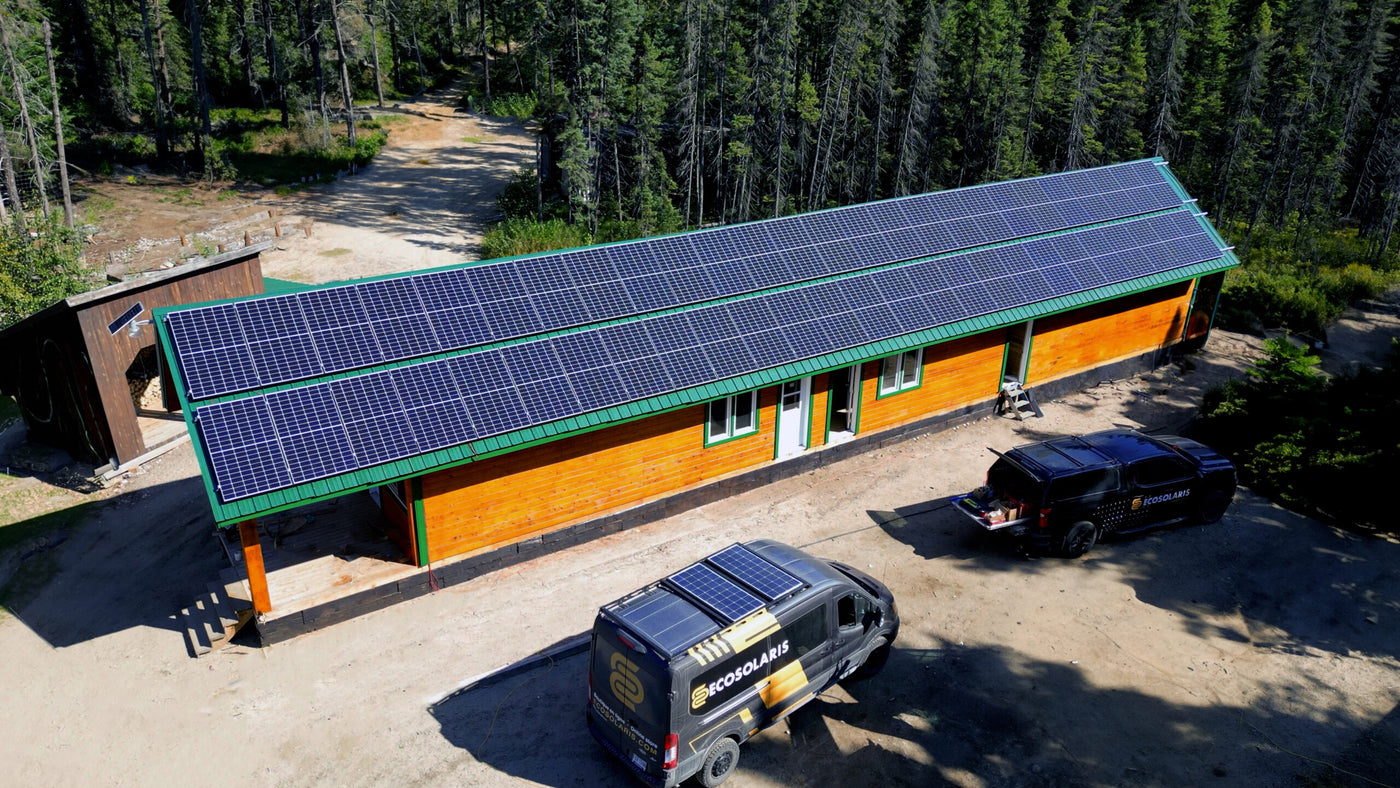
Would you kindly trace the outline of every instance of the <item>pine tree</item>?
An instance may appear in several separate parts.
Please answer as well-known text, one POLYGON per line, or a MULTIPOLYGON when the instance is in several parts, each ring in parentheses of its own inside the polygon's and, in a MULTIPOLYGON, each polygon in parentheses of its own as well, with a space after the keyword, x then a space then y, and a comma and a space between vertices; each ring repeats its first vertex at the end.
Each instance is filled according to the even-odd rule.
POLYGON ((931 139, 940 135, 940 79, 943 67, 942 21, 945 9, 942 0, 926 0, 922 16, 922 31, 912 59, 913 68, 906 94, 907 100, 898 142, 893 191, 896 196, 927 191, 930 187, 929 175, 931 139))
POLYGON ((1188 42, 1193 25, 1189 0, 1171 0, 1162 6, 1160 16, 1152 22, 1156 32, 1151 50, 1153 54, 1152 62, 1158 65, 1152 80, 1152 98, 1154 103, 1149 136, 1150 145, 1154 156, 1170 157, 1174 152, 1178 139, 1177 121, 1183 93, 1183 64, 1187 55, 1188 42))
POLYGON ((1229 140, 1218 174, 1215 202, 1222 222, 1231 217, 1236 207, 1237 194, 1248 195, 1254 193, 1261 178, 1260 169, 1263 148, 1270 142, 1271 136, 1261 117, 1261 111, 1266 95, 1266 82, 1269 64, 1274 57, 1279 34, 1274 26, 1270 3, 1265 0, 1257 9, 1249 28, 1248 43, 1235 71, 1235 90, 1229 140))
POLYGON ((1073 49, 1066 36, 1065 25, 1070 22, 1069 0, 1052 0, 1046 5, 1043 22, 1033 18, 1028 28, 1044 32, 1033 43, 1034 55, 1030 58, 1031 66, 1020 154, 1014 176, 1032 175, 1040 171, 1043 163, 1050 166, 1059 159, 1061 141, 1068 137, 1067 117, 1072 104, 1075 60, 1073 49))

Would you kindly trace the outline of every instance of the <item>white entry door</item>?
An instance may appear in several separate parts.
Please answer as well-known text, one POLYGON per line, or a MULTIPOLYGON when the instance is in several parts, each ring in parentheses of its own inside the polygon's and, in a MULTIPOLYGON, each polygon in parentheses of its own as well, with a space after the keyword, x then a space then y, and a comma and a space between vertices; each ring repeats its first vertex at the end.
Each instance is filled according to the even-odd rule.
POLYGON ((780 391, 777 422, 777 441, 776 458, 781 459, 799 454, 806 448, 808 440, 808 416, 810 392, 810 377, 781 384, 780 391))

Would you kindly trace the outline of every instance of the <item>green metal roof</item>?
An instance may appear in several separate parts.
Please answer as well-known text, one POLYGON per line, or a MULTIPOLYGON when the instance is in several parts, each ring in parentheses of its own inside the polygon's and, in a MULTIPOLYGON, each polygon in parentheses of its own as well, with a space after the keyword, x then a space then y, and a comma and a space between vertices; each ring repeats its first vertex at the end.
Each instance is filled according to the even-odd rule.
MULTIPOLYGON (((176 385, 215 520, 223 526, 348 493, 632 421, 681 408, 882 357, 902 351, 948 341, 1187 280, 1238 266, 1238 259, 1202 215, 1195 216, 1221 250, 1220 258, 1024 306, 1019 306, 827 354, 559 420, 226 503, 217 498, 201 437, 193 422, 194 407, 188 402, 164 321, 154 320, 176 385)), ((394 362, 315 379, 322 382, 478 351, 484 347, 472 348, 394 362)), ((868 274, 872 268, 773 289, 787 289, 868 274)), ((719 301, 647 313, 646 317, 709 306, 719 301)), ((305 380, 258 390, 265 393, 306 385, 305 380)), ((1163 166, 1164 172, 1185 203, 1191 199, 1163 166)), ((247 392, 201 401, 199 405, 246 397, 247 392)), ((570 329, 497 344, 512 344, 581 329, 570 329)), ((987 248, 1023 242, 1024 238, 992 245, 987 248)), ((642 317, 638 316, 608 321, 615 324, 642 317)), ((901 261, 880 268, 907 265, 914 261, 901 261)), ((966 249, 925 260, 967 253, 966 249)), ((721 301, 750 297, 746 294, 721 301)), ((158 317, 168 310, 156 310, 158 317)))

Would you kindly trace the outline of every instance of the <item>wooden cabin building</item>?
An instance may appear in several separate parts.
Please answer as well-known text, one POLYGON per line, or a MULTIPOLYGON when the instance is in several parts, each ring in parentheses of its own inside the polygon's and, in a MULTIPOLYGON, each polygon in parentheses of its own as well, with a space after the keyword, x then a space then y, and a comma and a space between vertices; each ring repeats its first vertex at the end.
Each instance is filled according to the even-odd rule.
POLYGON ((315 627, 557 548, 653 520, 871 448, 984 415, 1010 379, 1045 397, 1151 368, 1184 343, 1205 341, 1223 272, 1239 263, 1160 159, 1153 159, 654 238, 312 288, 298 293, 159 310, 157 323, 219 525, 238 526, 264 641, 315 627), (305 611, 290 622, 263 580, 257 518, 360 490, 374 490, 407 565, 394 579, 321 611, 305 611))
POLYGON ((61 448, 76 458, 117 470, 187 435, 183 418, 170 413, 179 408, 178 398, 162 396, 162 358, 156 351, 156 332, 150 328, 153 309, 194 302, 252 296, 263 293, 260 254, 271 243, 263 243, 129 279, 65 299, 1 331, 0 342, 6 361, 0 365, 0 391, 16 400, 32 440, 61 448))

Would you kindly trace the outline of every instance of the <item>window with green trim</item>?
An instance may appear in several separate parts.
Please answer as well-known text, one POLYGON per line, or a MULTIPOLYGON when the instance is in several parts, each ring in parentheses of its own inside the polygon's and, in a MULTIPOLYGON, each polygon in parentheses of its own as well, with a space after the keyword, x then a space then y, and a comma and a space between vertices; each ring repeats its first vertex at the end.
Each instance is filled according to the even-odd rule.
POLYGON ((882 364, 879 393, 883 395, 918 387, 920 383, 922 362, 922 348, 883 358, 882 364))
POLYGON ((709 403, 706 435, 706 445, 757 432, 757 390, 714 401, 709 403))

